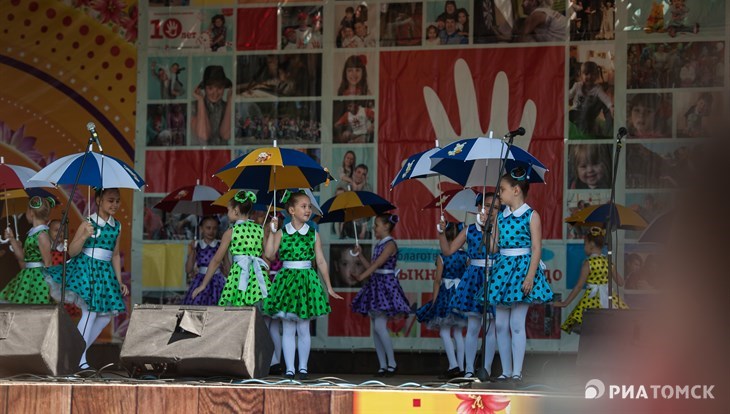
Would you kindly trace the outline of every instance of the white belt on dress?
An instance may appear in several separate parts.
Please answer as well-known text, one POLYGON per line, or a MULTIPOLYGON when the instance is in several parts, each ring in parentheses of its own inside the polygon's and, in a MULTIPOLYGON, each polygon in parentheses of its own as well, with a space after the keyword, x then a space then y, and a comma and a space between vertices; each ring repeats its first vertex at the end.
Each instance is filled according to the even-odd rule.
MULTIPOLYGON (((504 256, 519 256, 526 255, 531 253, 531 248, 504 248, 500 250, 500 254, 504 256)), ((546 266, 541 259, 539 265, 542 270, 546 270, 546 266)))
POLYGON ((290 269, 311 269, 312 267, 312 262, 310 261, 284 261, 282 262, 283 268, 290 269))
POLYGON ((442 279, 442 284, 448 289, 450 289, 458 286, 460 282, 460 278, 455 278, 451 279, 442 279))
POLYGON ((372 273, 381 274, 392 274, 396 276, 398 276, 401 271, 401 269, 377 269, 372 273))
POLYGON ((105 249, 97 248, 83 248, 82 253, 92 258, 103 261, 111 261, 113 255, 113 251, 105 249))
POLYGON ((264 299, 268 296, 266 282, 261 267, 268 269, 269 267, 267 263, 260 257, 256 257, 247 255, 234 255, 232 259, 241 269, 238 289, 244 292, 246 291, 248 286, 250 275, 249 269, 253 268, 255 275, 264 299))
POLYGON ((474 266, 481 267, 486 267, 488 263, 490 267, 493 265, 493 259, 489 259, 487 262, 487 259, 470 259, 469 264, 474 266))
MULTIPOLYGON (((202 267, 198 267, 198 273, 201 274, 206 274, 208 270, 208 266, 200 266, 202 267)), ((221 273, 220 268, 218 268, 215 273, 221 273)))
POLYGON ((587 284, 588 289, 590 289, 589 298, 592 298, 599 294, 599 299, 601 308, 608 309, 608 284, 587 284))
POLYGON ((25 269, 40 268, 44 267, 44 266, 43 262, 25 262, 25 269))

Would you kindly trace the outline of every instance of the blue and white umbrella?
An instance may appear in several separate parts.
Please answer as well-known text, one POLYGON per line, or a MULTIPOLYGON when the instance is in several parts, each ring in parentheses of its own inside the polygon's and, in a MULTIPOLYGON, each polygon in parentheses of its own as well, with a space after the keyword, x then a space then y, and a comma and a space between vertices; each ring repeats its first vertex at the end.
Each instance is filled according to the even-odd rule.
POLYGON ((29 182, 47 181, 56 184, 74 184, 78 174, 79 178, 78 184, 101 188, 127 188, 139 190, 145 184, 140 175, 124 162, 114 157, 89 151, 88 155, 84 161, 84 153, 78 153, 63 157, 46 166, 32 177, 29 182))
POLYGON ((509 148, 506 143, 499 139, 481 137, 460 140, 452 143, 437 152, 431 156, 431 170, 444 175, 464 187, 485 186, 498 180, 500 171, 500 160, 506 158, 506 162, 504 172, 508 172, 517 167, 523 167, 527 172, 527 180, 532 183, 545 183, 545 173, 549 170, 539 160, 526 151, 514 145, 509 148))
POLYGON ((425 178, 434 176, 440 173, 431 170, 431 156, 440 150, 437 139, 436 146, 437 147, 409 156, 390 184, 391 190, 398 184, 408 179, 417 178, 425 178))

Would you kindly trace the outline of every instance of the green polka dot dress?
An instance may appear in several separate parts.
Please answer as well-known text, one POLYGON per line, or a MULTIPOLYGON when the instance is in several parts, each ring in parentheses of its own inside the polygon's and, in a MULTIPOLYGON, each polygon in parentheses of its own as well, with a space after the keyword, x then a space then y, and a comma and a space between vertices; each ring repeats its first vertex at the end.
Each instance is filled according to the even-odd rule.
MULTIPOLYGON (((121 224, 111 216, 106 222, 94 213, 90 218, 94 233, 85 241, 82 251, 67 262, 65 302, 73 303, 81 307, 88 306, 89 311, 101 314, 118 314, 126 311, 121 292, 112 263, 112 254, 121 231, 121 224)), ((61 301, 62 265, 46 268, 46 281, 50 286, 51 296, 58 301, 61 301)))
POLYGON ((269 296, 264 302, 264 312, 274 317, 280 318, 308 320, 326 315, 332 311, 327 299, 327 294, 314 268, 302 269, 287 267, 287 262, 307 261, 311 263, 315 258, 315 253, 314 249, 317 232, 306 224, 297 231, 290 222, 283 228, 279 252, 279 257, 285 266, 279 271, 273 283, 269 296))
MULTIPOLYGON (((251 256, 255 258, 260 258, 262 254, 263 242, 263 228, 251 220, 239 220, 233 225, 229 251, 233 257, 233 260, 227 280, 218 303, 221 306, 259 306, 264 297, 260 282, 258 281, 253 267, 261 265, 257 262, 251 262, 246 269, 242 269, 240 260, 237 261, 237 256, 251 256), (248 272, 248 283, 244 292, 240 288, 241 275, 243 271, 248 272)), ((268 277, 268 270, 262 268, 263 284, 268 293, 271 283, 268 277)))
MULTIPOLYGON (((562 325, 561 329, 568 333, 575 332, 579 332, 582 321, 583 312, 587 309, 597 309, 601 308, 600 298, 601 293, 597 291, 592 297, 592 287, 587 287, 581 299, 562 325)), ((592 256, 587 259, 590 267, 590 271, 587 277, 586 283, 592 285, 607 285, 608 281, 608 262, 606 256, 592 256)), ((612 295, 614 305, 621 309, 628 309, 628 307, 616 294, 612 295)))
POLYGON ((50 304, 49 289, 44 279, 42 257, 38 243, 39 234, 48 232, 48 227, 44 225, 33 227, 29 232, 23 244, 25 268, 20 271, 5 287, 0 293, 0 302, 23 304, 50 304))

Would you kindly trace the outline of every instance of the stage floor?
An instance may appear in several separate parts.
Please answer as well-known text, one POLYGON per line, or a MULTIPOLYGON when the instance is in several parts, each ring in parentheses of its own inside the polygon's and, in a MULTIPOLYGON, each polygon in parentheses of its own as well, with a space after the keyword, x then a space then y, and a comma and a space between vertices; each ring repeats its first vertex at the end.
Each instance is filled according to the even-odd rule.
POLYGON ((288 380, 278 377, 249 380, 207 378, 131 379, 121 372, 104 371, 99 375, 88 372, 75 376, 48 378, 29 376, 22 376, 0 379, 0 413, 197 413, 373 413, 476 413, 481 414, 496 413, 571 412, 565 409, 571 403, 582 400, 583 390, 566 391, 547 388, 543 385, 526 383, 521 385, 454 381, 445 383, 430 376, 398 376, 374 379, 366 375, 351 375, 339 376, 313 375, 306 381, 288 380), (491 407, 490 411, 478 411, 478 407, 491 407), (468 406, 471 410, 457 411, 468 406))

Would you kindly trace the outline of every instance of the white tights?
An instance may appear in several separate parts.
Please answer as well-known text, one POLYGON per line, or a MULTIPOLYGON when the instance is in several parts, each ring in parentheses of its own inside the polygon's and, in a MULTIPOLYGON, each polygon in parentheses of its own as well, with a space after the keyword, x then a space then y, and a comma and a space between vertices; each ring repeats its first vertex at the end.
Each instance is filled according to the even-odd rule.
POLYGON ((465 350, 464 339, 462 327, 458 326, 441 326, 439 333, 444 344, 444 348, 449 364, 449 370, 458 367, 460 371, 464 370, 464 360, 465 350), (453 333, 453 342, 452 339, 452 331, 453 333), (454 344, 456 345, 454 350, 454 344))
POLYGON ((271 362, 272 366, 280 363, 281 359, 282 345, 282 335, 281 330, 282 324, 280 319, 274 318, 264 317, 272 340, 274 345, 274 349, 271 362))
POLYGON ((526 346, 526 334, 525 329, 526 317, 529 305, 525 303, 516 303, 509 307, 501 306, 497 306, 496 312, 497 339, 502 367, 502 374, 508 377, 515 376, 521 376, 526 346))
POLYGON ((393 368, 397 366, 395 359, 393 346, 387 326, 387 317, 384 315, 378 315, 374 316, 371 316, 373 327, 373 337, 380 368, 384 370, 388 367, 393 368))
POLYGON ((294 367, 295 355, 295 350, 298 349, 299 365, 299 371, 307 371, 308 361, 311 346, 310 325, 310 320, 295 320, 283 319, 282 324, 283 329, 282 344, 283 354, 287 373, 295 373, 294 367), (297 337, 295 343, 295 336, 297 337))
POLYGON ((90 312, 87 305, 83 304, 79 306, 82 312, 82 315, 77 327, 85 342, 85 348, 80 360, 79 366, 82 366, 87 363, 87 358, 86 354, 88 350, 111 320, 111 315, 107 314, 99 314, 96 312, 90 312))

